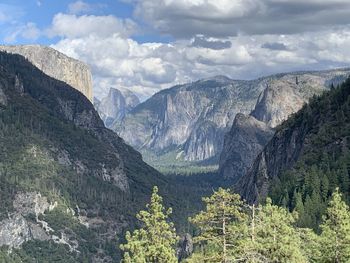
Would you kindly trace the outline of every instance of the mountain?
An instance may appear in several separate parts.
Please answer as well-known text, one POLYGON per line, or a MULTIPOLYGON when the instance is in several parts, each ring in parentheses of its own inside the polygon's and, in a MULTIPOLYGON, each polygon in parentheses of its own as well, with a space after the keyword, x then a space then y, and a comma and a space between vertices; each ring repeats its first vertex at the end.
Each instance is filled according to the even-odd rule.
POLYGON ((177 159, 194 162, 215 160, 222 147, 224 134, 232 124, 235 115, 239 112, 247 113, 251 112, 260 93, 265 87, 264 81, 236 81, 222 76, 218 76, 213 78, 200 80, 192 83, 176 86, 159 92, 133 109, 119 124, 114 127, 121 137, 139 150, 152 152, 157 155, 175 155, 170 158, 170 163, 177 159))
POLYGON ((166 165, 171 166, 180 165, 184 162, 198 164, 217 164, 223 148, 225 135, 231 128, 237 113, 248 114, 260 121, 264 122, 270 127, 274 127, 292 113, 300 109, 305 101, 314 94, 319 94, 333 83, 338 83, 344 79, 350 70, 336 70, 323 72, 300 72, 274 75, 250 81, 234 80, 221 76, 201 80, 191 83, 177 86, 158 92, 150 98, 136 107, 113 127, 126 142, 144 153, 145 159, 154 166, 166 165))
POLYGON ((175 208, 174 220, 178 223, 179 215, 183 210, 172 186, 166 178, 142 161, 141 155, 110 130, 106 128, 89 100, 79 92, 63 82, 49 77, 21 56, 0 52, 0 223, 0 258, 7 255, 8 246, 12 251, 11 257, 17 256, 19 260, 10 262, 119 262, 119 253, 118 244, 123 240, 125 229, 132 229, 135 224, 135 214, 148 202, 152 187, 157 184, 167 204, 175 208))
POLYGON ((10 53, 17 54, 24 56, 34 65, 46 74, 54 78, 65 82, 82 93, 91 101, 93 100, 92 75, 89 66, 82 62, 69 57, 50 47, 37 45, 18 45, 16 46, 0 46, 0 50, 10 53))
POLYGON ((235 120, 231 129, 225 136, 223 151, 220 156, 219 167, 219 172, 224 179, 228 179, 235 182, 245 175, 258 155, 273 136, 275 128, 291 115, 301 109, 305 103, 307 103, 312 96, 319 94, 328 89, 333 85, 337 85, 346 79, 350 73, 350 69, 340 69, 336 70, 313 72, 300 72, 278 75, 268 80, 265 90, 261 93, 253 110, 248 116, 237 115, 235 120))
POLYGON ((338 186, 343 193, 345 200, 350 201, 350 146, 349 142, 350 134, 350 78, 339 87, 326 92, 321 96, 312 98, 309 104, 304 105, 302 109, 280 125, 272 139, 264 148, 254 162, 251 170, 239 180, 235 189, 240 192, 244 198, 251 202, 262 201, 268 194, 272 197, 274 202, 293 209, 298 209, 299 215, 299 225, 313 227, 320 221, 330 194, 338 186))
POLYGON ((95 108, 99 114, 105 125, 108 128, 112 127, 115 122, 121 121, 128 112, 129 112, 140 103, 139 98, 132 92, 128 90, 119 90, 115 88, 110 88, 108 95, 102 99, 100 101, 96 99, 94 103, 95 108))

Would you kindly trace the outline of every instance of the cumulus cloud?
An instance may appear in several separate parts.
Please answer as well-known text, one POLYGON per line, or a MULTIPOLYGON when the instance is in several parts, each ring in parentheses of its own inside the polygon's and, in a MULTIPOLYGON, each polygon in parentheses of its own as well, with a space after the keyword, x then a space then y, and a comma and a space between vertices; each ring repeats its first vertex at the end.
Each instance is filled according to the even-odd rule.
POLYGON ((93 34, 97 35, 101 37, 106 37, 113 33, 117 33, 124 36, 128 36, 135 32, 137 27, 135 23, 130 19, 119 19, 111 15, 105 16, 86 15, 80 16, 69 14, 59 13, 54 16, 51 28, 47 31, 50 36, 57 36, 69 38, 74 38, 83 37, 88 35, 93 34))
POLYGON ((141 17, 153 27, 165 34, 169 34, 178 38, 189 38, 199 34, 214 37, 222 37, 235 36, 239 34, 291 34, 300 33, 308 31, 317 31, 329 26, 349 25, 348 15, 350 12, 350 1, 346 0, 312 0, 308 1, 296 0, 190 0, 135 0, 135 17, 141 17))
POLYGON ((347 65, 350 61, 350 29, 341 13, 349 8, 348 1, 336 0, 323 1, 319 0, 302 1, 298 0, 174 0, 123 0, 132 2, 135 6, 135 14, 152 23, 155 30, 172 35, 177 39, 169 43, 139 43, 133 39, 133 35, 140 32, 135 22, 130 19, 121 19, 111 15, 107 16, 68 14, 59 13, 55 15, 47 34, 53 37, 59 36, 60 40, 52 46, 66 54, 90 64, 93 72, 95 94, 99 97, 106 95, 110 87, 127 88, 137 93, 144 99, 162 89, 178 84, 218 75, 225 75, 237 79, 250 79, 264 75, 295 70, 322 69, 347 65), (329 17, 318 24, 310 20, 325 16, 329 17), (326 12, 326 8, 333 10, 335 15, 326 12), (141 15, 141 8, 145 12, 141 15))

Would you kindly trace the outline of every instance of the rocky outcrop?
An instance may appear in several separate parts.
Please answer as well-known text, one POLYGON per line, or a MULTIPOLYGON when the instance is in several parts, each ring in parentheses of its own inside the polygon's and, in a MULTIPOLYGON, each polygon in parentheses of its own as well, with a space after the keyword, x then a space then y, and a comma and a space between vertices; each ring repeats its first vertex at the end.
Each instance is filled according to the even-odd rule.
POLYGON ((225 135, 225 141, 219 164, 220 169, 220 173, 225 179, 229 179, 235 182, 245 174, 255 159, 258 153, 262 151, 263 148, 272 137, 275 131, 265 123, 257 120, 252 116, 241 114, 237 114, 230 132, 225 135))
POLYGON ((89 66, 79 61, 69 57, 49 47, 37 45, 24 45, 22 46, 0 46, 0 50, 21 55, 28 59, 30 62, 49 76, 65 82, 82 93, 92 102, 93 97, 92 76, 89 66))
POLYGON ((128 90, 119 90, 115 88, 110 88, 108 95, 101 100, 95 99, 94 104, 95 108, 99 114, 104 123, 107 128, 111 128, 115 122, 119 122, 123 119, 125 115, 138 105, 140 102, 138 98, 135 94, 128 90))
POLYGON ((9 215, 7 219, 0 221, 0 247, 5 245, 11 248, 16 248, 20 247, 23 243, 29 240, 35 239, 42 240, 48 240, 49 236, 44 229, 38 222, 31 222, 24 218, 31 214, 36 216, 37 221, 39 215, 42 215, 45 211, 54 207, 54 204, 49 204, 46 197, 42 197, 40 193, 32 192, 26 192, 24 193, 19 193, 15 196, 15 200, 13 202, 14 212, 9 215))
POLYGON ((336 85, 347 77, 350 73, 348 69, 338 70, 318 72, 300 72, 273 76, 266 80, 266 88, 260 95, 254 109, 248 118, 241 115, 237 115, 230 132, 225 137, 224 146, 220 158, 219 169, 220 173, 225 179, 229 179, 235 182, 244 175, 252 166, 255 159, 273 135, 273 129, 287 119, 293 113, 297 112, 312 96, 321 94, 325 90, 329 89, 332 84, 336 85))

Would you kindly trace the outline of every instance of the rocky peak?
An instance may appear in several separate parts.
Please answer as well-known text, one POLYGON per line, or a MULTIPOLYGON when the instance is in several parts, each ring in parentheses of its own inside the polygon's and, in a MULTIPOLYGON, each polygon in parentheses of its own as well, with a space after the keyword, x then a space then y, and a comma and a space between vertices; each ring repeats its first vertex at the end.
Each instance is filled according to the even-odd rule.
POLYGON ((66 82, 66 83, 82 93, 92 102, 93 97, 92 76, 89 66, 84 63, 69 57, 52 48, 38 45, 18 45, 16 46, 0 46, 0 50, 10 53, 22 55, 38 68, 50 77, 66 82))
POLYGON ((121 90, 114 88, 110 88, 108 95, 101 100, 95 99, 94 105, 104 123, 105 123, 106 127, 110 128, 113 124, 113 123, 121 121, 127 113, 137 106, 140 102, 138 97, 132 92, 128 90, 121 90))

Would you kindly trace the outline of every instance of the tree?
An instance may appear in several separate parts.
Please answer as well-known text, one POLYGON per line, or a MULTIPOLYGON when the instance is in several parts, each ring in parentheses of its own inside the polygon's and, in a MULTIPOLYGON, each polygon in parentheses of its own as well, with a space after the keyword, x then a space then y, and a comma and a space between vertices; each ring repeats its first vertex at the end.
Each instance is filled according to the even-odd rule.
POLYGON ((193 255, 188 261, 191 262, 208 262, 212 263, 217 262, 223 263, 230 262, 235 259, 236 253, 239 246, 239 242, 246 231, 244 230, 247 220, 247 216, 245 212, 244 203, 238 194, 233 194, 229 189, 227 190, 220 188, 210 197, 202 198, 206 205, 206 210, 199 213, 193 218, 189 220, 198 227, 200 232, 198 236, 194 238, 194 242, 200 245, 201 250, 193 255))
POLYGON ((120 246, 120 247, 124 252, 124 258, 121 262, 128 263, 173 263, 177 262, 175 247, 177 240, 176 232, 173 223, 169 222, 169 217, 172 212, 170 208, 166 211, 162 203, 162 197, 158 195, 158 189, 155 185, 151 198, 150 204, 146 204, 146 210, 142 210, 137 214, 137 218, 141 223, 141 228, 135 230, 131 235, 130 231, 126 233, 126 239, 127 243, 120 246))
POLYGON ((349 208, 343 200, 338 188, 335 189, 337 190, 333 193, 321 225, 322 232, 321 234, 322 262, 334 262, 338 263, 343 262, 350 262, 350 215, 349 208))
POLYGON ((267 198, 265 206, 260 205, 257 211, 254 230, 254 238, 250 239, 247 243, 245 251, 249 251, 249 254, 255 257, 246 257, 245 262, 258 262, 299 263, 306 262, 306 259, 303 254, 300 246, 301 240, 299 235, 294 226, 297 217, 296 213, 290 213, 287 209, 273 205, 271 199, 267 198))

